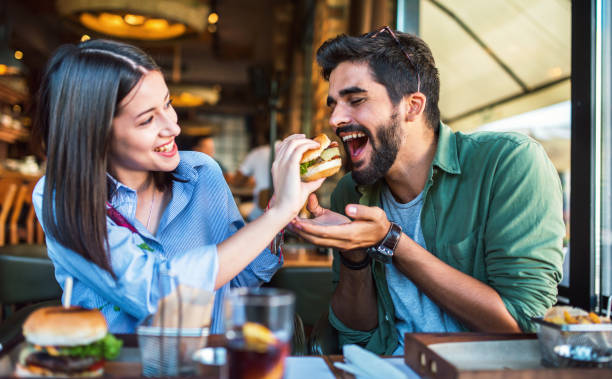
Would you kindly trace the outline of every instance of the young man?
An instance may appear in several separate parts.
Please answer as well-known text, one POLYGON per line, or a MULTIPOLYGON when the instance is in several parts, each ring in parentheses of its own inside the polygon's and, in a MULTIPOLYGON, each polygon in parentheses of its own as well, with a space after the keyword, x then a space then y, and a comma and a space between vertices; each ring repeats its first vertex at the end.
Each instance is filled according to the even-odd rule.
POLYGON ((438 106, 439 78, 431 51, 421 38, 385 29, 359 37, 340 36, 323 44, 317 52, 317 59, 329 84, 330 124, 341 139, 354 169, 342 179, 332 194, 330 210, 321 208, 313 194, 309 199, 309 208, 317 218, 310 220, 295 220, 291 228, 313 243, 336 248, 333 267, 336 286, 330 309, 330 323, 338 330, 341 344, 358 343, 379 354, 402 354, 404 334, 408 332, 446 332, 463 331, 516 332, 533 330, 532 317, 541 315, 556 301, 557 285, 561 278, 563 225, 561 187, 556 171, 541 146, 527 136, 511 133, 455 133, 440 121, 438 106))

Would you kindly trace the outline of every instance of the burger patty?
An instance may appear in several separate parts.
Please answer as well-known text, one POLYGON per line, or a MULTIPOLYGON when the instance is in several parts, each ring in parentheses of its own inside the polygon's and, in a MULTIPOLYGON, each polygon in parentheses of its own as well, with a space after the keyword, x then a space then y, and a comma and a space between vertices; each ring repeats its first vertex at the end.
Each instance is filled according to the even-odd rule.
POLYGON ((45 352, 36 352, 27 356, 25 363, 28 365, 33 365, 45 368, 55 372, 64 372, 68 373, 84 371, 86 370, 99 361, 97 358, 91 357, 83 357, 85 358, 66 356, 52 356, 45 352))

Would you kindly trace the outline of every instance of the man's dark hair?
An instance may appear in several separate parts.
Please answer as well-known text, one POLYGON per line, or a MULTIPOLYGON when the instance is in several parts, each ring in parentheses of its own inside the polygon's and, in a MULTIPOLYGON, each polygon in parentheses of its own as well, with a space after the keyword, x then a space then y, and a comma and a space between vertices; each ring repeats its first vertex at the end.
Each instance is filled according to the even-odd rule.
POLYGON ((431 50, 421 38, 407 33, 395 32, 410 60, 406 56, 392 35, 387 31, 368 33, 357 37, 345 35, 338 36, 323 43, 317 52, 317 61, 321 68, 324 78, 328 81, 332 71, 340 64, 347 61, 352 62, 365 62, 369 65, 375 80, 386 87, 388 95, 393 105, 397 105, 405 95, 417 92, 418 88, 417 70, 420 77, 420 90, 427 98, 425 113, 429 125, 437 132, 440 116, 438 105, 440 81, 439 76, 431 50))

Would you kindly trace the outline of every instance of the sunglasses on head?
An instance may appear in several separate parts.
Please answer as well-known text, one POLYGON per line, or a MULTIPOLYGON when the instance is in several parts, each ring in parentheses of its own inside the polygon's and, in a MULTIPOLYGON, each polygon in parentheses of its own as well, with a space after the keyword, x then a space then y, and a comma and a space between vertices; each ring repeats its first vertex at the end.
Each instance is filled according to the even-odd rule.
POLYGON ((409 54, 401 43, 399 39, 393 31, 389 26, 384 26, 370 37, 375 38, 384 31, 388 32, 397 44, 406 57, 408 61, 415 71, 417 76, 417 92, 420 92, 420 75, 417 67, 412 60, 409 54))

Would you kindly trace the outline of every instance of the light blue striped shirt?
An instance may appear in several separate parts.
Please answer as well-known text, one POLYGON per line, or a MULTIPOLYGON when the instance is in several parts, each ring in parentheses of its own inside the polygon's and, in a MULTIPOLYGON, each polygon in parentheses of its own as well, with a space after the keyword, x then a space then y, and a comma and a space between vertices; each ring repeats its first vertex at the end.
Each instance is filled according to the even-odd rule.
MULTIPOLYGON (((125 228, 117 225, 107 217, 107 225, 111 264, 117 280, 113 279, 108 272, 46 235, 48 254, 54 265, 56 278, 62 288, 67 277, 72 275, 74 282, 71 303, 86 308, 101 308, 112 333, 134 333, 137 325, 147 316, 156 312, 158 301, 175 288, 174 277, 183 285, 212 291, 218 270, 217 244, 226 239, 242 227, 244 223, 218 165, 213 159, 202 153, 188 151, 180 153, 181 159, 174 176, 186 182, 174 181, 172 187, 172 199, 163 213, 156 235, 152 235, 135 217, 137 198, 136 191, 117 182, 117 191, 110 203, 140 232, 136 234, 125 228), (144 241, 153 251, 141 247, 144 241)), ((230 287, 257 286, 269 280, 283 262, 266 249, 227 285, 216 292, 211 333, 223 332, 223 299, 230 287)), ((37 184, 33 193, 33 201, 38 218, 42 220, 43 177, 37 184)), ((87 210, 83 210, 85 218, 87 210)))

